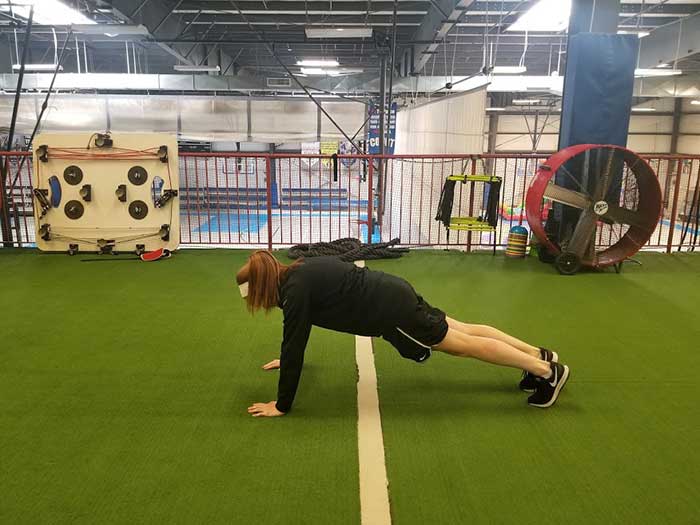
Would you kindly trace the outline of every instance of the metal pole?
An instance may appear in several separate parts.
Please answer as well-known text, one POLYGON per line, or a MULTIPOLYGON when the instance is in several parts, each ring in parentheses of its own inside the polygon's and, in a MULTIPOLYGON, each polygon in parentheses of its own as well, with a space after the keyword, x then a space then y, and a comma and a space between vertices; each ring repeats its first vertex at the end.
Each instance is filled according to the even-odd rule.
POLYGON ((273 240, 272 229, 272 198, 271 175, 271 165, 272 160, 269 155, 265 157, 266 165, 266 192, 267 230, 267 238, 268 250, 272 252, 272 244, 273 240))
POLYGON ((389 85, 387 101, 388 127, 390 131, 392 123, 391 120, 391 109, 393 94, 393 81, 395 66, 396 36, 397 12, 398 0, 394 0, 393 15, 392 42, 389 75, 389 85))
POLYGON ((536 110, 534 118, 534 123, 532 137, 532 152, 535 153, 537 149, 537 145, 539 141, 538 137, 539 121, 539 112, 540 111, 536 110))
MULTIPOLYGON (((30 9, 26 30, 23 50, 18 78, 10 127, 8 134, 7 151, 11 151, 13 142, 22 87, 33 22, 34 5, 30 9)), ((9 156, 2 161, 0 172, 0 191, 1 195, 0 206, 2 209, 0 215, 0 225, 3 235, 3 247, 11 247, 13 243, 13 237, 10 225, 9 214, 9 201, 5 186, 5 181, 7 176, 9 165, 9 156)))
POLYGON ((378 164, 378 193, 380 197, 380 202, 379 217, 383 217, 384 187, 384 172, 385 165, 383 157, 385 153, 385 117, 386 113, 385 108, 386 102, 385 98, 386 92, 386 58, 382 55, 380 59, 380 84, 379 107, 379 150, 381 157, 378 164))
POLYGON ((131 73, 129 56, 129 50, 128 41, 125 41, 126 60, 127 70, 127 74, 129 74, 131 73))
POLYGON ((76 34, 75 39, 76 61, 78 74, 81 74, 81 65, 79 47, 79 43, 76 34))
POLYGON ((257 37, 272 56, 295 82, 316 105, 320 110, 351 144, 357 151, 361 151, 359 147, 343 129, 339 125, 313 96, 300 80, 295 76, 279 57, 269 43, 265 39, 261 33, 250 22, 245 14, 239 8, 235 1, 229 0, 229 2, 236 10, 251 31, 255 33, 257 37))
MULTIPOLYGON (((488 154, 495 154, 498 132, 499 114, 492 112, 489 115, 488 140, 488 154)), ((494 159, 490 156, 486 161, 486 175, 494 175, 494 159)))

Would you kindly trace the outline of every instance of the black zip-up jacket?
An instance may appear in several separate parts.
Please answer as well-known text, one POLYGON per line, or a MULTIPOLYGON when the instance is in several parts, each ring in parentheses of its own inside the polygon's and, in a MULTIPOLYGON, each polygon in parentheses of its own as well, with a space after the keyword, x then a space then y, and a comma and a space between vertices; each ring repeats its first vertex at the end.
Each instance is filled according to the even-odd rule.
POLYGON ((305 260, 302 264, 291 270, 280 287, 280 305, 284 314, 284 328, 280 359, 281 363, 276 408, 287 413, 291 408, 299 382, 308 338, 313 325, 337 331, 366 336, 380 336, 396 326, 407 308, 415 309, 417 297, 411 285, 402 279, 385 273, 361 268, 333 257, 319 257, 305 260))

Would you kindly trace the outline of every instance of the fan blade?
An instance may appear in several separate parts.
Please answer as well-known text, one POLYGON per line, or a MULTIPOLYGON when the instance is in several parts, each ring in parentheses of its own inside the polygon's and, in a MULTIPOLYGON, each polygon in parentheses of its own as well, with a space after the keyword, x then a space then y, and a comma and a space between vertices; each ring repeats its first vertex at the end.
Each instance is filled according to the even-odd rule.
POLYGON ((612 171, 615 150, 611 149, 610 148, 606 164, 596 182, 595 189, 593 193, 596 201, 604 200, 608 192, 613 175, 612 171))
POLYGON ((647 226, 642 216, 639 212, 622 207, 610 205, 607 211, 603 217, 605 219, 611 220, 619 224, 626 224, 632 226, 643 227, 647 226))
POLYGON ((567 246, 566 251, 571 252, 583 259, 591 243, 593 242, 598 218, 594 211, 590 208, 584 210, 581 214, 575 228, 572 236, 567 246))
POLYGON ((592 203, 591 199, 589 197, 582 193, 559 186, 553 183, 547 185, 543 196, 553 201, 554 201, 579 209, 585 209, 590 207, 592 203))

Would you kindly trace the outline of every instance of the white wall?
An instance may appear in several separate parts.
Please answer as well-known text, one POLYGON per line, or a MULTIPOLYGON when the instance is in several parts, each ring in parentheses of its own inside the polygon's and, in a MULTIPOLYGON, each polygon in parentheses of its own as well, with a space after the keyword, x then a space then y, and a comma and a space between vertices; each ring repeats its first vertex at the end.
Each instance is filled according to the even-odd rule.
MULTIPOLYGON (((334 102, 324 101, 322 104, 324 109, 351 138, 364 123, 366 116, 366 109, 365 105, 354 102, 334 102)), ((343 135, 323 113, 321 116, 321 130, 322 140, 337 140, 344 141, 348 140, 343 135)), ((357 136, 357 140, 364 139, 363 130, 357 136)))
POLYGON ((482 152, 483 128, 485 119, 486 89, 466 94, 448 97, 431 102, 419 104, 412 108, 399 111, 397 117, 396 153, 426 154, 431 153, 478 153, 482 152))

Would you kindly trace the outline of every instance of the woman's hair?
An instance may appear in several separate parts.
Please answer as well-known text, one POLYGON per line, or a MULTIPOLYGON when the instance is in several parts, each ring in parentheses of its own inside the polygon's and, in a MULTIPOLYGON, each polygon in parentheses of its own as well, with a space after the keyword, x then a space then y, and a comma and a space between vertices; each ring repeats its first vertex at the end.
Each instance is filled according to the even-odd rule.
POLYGON ((240 269, 236 276, 238 284, 248 283, 248 294, 246 300, 248 310, 253 313, 261 309, 267 311, 279 305, 279 286, 286 280, 288 271, 302 263, 301 259, 296 261, 291 265, 285 265, 279 262, 269 251, 259 250, 252 254, 245 265, 240 269))

